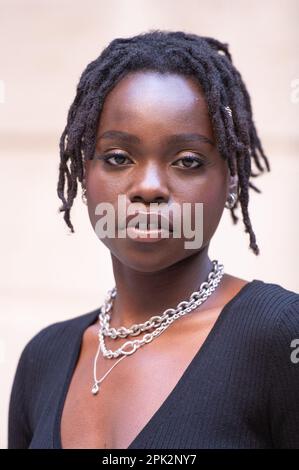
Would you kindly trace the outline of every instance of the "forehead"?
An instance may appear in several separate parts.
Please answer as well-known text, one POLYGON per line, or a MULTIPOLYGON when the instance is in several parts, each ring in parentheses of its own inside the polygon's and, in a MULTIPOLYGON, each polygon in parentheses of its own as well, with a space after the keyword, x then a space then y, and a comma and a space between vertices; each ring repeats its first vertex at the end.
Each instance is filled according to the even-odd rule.
POLYGON ((164 74, 148 71, 130 73, 122 78, 108 94, 105 99, 100 118, 99 131, 105 130, 114 126, 138 127, 143 126, 155 126, 158 131, 167 126, 179 125, 181 130, 183 125, 187 132, 192 127, 210 127, 207 105, 204 94, 199 84, 195 78, 172 73, 164 74))

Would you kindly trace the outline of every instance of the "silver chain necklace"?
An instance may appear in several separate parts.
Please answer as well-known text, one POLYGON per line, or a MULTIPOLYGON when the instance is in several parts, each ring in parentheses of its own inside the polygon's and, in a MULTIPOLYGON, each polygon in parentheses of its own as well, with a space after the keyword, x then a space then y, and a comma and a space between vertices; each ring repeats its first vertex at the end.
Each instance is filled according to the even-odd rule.
POLYGON ((223 275, 224 266, 216 260, 212 260, 213 267, 208 276, 208 280, 202 283, 199 290, 192 293, 188 301, 182 301, 174 308, 169 308, 163 312, 161 316, 157 315, 153 316, 145 322, 140 324, 135 324, 128 328, 122 326, 118 329, 110 328, 111 311, 113 304, 113 300, 116 296, 117 292, 115 287, 111 290, 109 290, 103 304, 100 308, 99 319, 100 325, 98 334, 99 344, 97 352, 94 361, 94 366, 93 370, 94 382, 91 392, 95 395, 99 392, 99 385, 118 363, 127 356, 132 354, 143 345, 148 343, 165 331, 175 320, 192 311, 204 302, 212 293, 217 287, 223 275), (113 339, 139 335, 142 332, 153 328, 156 328, 153 332, 145 334, 141 340, 137 339, 125 342, 123 345, 114 351, 107 350, 104 337, 108 336, 113 339), (98 380, 96 371, 97 363, 100 352, 102 352, 103 356, 110 359, 116 358, 122 356, 105 374, 102 378, 98 380))

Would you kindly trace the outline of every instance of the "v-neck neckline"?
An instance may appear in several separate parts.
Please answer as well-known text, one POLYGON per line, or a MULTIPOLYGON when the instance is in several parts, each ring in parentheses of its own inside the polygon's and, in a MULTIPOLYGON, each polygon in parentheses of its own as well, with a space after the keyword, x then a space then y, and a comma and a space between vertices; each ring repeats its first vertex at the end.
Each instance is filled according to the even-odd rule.
MULTIPOLYGON (((256 283, 263 281, 253 279, 242 286, 235 296, 226 303, 222 309, 204 341, 196 352, 176 384, 162 403, 142 429, 138 433, 125 450, 132 449, 160 416, 162 414, 167 415, 166 411, 184 383, 193 371, 195 365, 202 357, 215 336, 224 320, 234 304, 246 291, 256 283)), ((70 385, 81 350, 83 335, 86 329, 93 324, 98 317, 101 308, 99 308, 87 316, 86 321, 80 329, 70 361, 68 368, 68 373, 63 385, 63 391, 58 403, 55 415, 54 429, 52 441, 54 448, 62 449, 61 430, 61 423, 63 410, 70 385)))

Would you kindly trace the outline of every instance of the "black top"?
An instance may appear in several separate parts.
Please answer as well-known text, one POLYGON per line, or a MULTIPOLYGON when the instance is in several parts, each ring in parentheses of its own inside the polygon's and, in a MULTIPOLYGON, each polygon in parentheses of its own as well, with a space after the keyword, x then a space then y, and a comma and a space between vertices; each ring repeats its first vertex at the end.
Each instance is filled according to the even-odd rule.
MULTIPOLYGON (((255 279, 244 286, 224 307, 209 334, 174 388, 156 412, 127 449, 264 448, 299 448, 299 295, 280 286, 255 279)), ((60 423, 64 402, 80 351, 82 336, 86 328, 95 322, 99 313, 99 308, 89 313, 50 325, 41 331, 26 345, 19 360, 11 395, 9 413, 9 448, 61 448, 60 423)))

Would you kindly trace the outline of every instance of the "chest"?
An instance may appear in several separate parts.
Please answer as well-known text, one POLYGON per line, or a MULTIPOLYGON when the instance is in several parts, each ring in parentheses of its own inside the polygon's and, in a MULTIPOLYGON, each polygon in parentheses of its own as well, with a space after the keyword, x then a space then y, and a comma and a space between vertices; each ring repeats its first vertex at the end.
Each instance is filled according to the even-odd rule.
MULTIPOLYGON (((83 347, 73 374, 64 405, 61 420, 61 440, 63 448, 119 448, 126 449, 146 426, 167 400, 173 391, 184 378, 185 374, 192 360, 201 348, 217 317, 217 311, 207 321, 201 324, 201 328, 190 328, 178 337, 172 334, 151 342, 140 348, 133 354, 120 361, 106 377, 100 385, 100 392, 96 395, 92 395, 91 390, 93 383, 93 364, 95 348, 83 347)), ((100 355, 97 362, 97 376, 99 380, 114 365, 117 359, 107 359, 100 355)))

